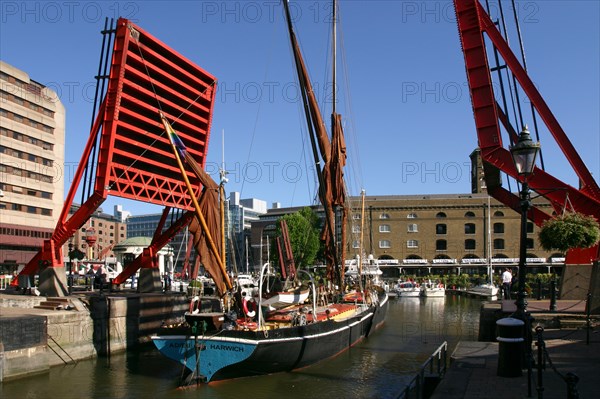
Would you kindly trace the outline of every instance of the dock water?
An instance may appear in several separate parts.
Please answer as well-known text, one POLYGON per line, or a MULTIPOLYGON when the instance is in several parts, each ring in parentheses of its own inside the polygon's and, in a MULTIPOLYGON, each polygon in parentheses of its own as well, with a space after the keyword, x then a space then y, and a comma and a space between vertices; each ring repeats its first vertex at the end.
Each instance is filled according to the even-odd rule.
MULTIPOLYGON (((0 294, 0 331, 4 348, 0 348, 0 373, 6 381, 37 373, 46 373, 51 366, 64 365, 100 355, 121 352, 143 342, 151 332, 170 316, 174 319, 185 311, 187 304, 185 296, 177 293, 140 294, 123 292, 105 293, 101 295, 97 293, 77 293, 69 297, 75 308, 68 310, 35 308, 48 298, 31 296, 0 294), (74 306, 78 302, 83 308, 74 306)), ((546 345, 556 368, 564 375, 573 372, 581 379, 577 386, 581 397, 595 397, 594 377, 600 374, 599 334, 590 331, 590 345, 585 344, 586 330, 582 329, 585 306, 583 301, 559 301, 557 312, 548 312, 549 303, 530 300, 529 307, 537 321, 544 320, 546 345)), ((498 347, 494 337, 487 341, 469 339, 480 339, 475 331, 462 337, 454 349, 450 348, 451 358, 448 370, 433 393, 434 398, 460 398, 499 397, 514 398, 527 397, 527 374, 517 378, 497 377, 498 347)), ((413 345, 442 338, 442 326, 399 323, 389 319, 388 332, 372 337, 382 340, 381 345, 390 351, 389 345, 402 338, 413 345), (434 333, 431 337, 422 334, 434 333), (416 338, 417 342, 408 339, 416 338)), ((481 324, 495 324, 494 318, 504 317, 514 310, 514 301, 492 301, 482 304, 480 312, 475 311, 470 322, 461 319, 460 325, 471 325, 479 313, 481 324)), ((566 385, 555 372, 548 367, 543 373, 544 389, 543 398, 566 398, 566 385)), ((406 310, 416 308, 411 315, 415 316, 426 309, 436 314, 449 311, 449 297, 443 310, 437 305, 444 305, 443 301, 405 300, 397 301, 406 310)), ((537 397, 536 384, 534 379, 532 390, 533 397, 537 397)), ((398 354, 393 362, 405 359, 406 355, 398 354)), ((391 364, 391 357, 383 364, 391 364)), ((399 347, 401 353, 408 351, 399 347)), ((383 395, 379 397, 397 397, 383 395)), ((257 384, 264 380, 258 379, 257 384)))

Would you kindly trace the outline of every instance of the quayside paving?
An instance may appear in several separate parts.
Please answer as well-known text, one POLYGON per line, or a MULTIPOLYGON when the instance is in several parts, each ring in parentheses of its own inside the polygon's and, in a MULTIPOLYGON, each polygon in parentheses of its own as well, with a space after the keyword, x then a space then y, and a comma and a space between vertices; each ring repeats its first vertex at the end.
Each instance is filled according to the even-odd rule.
MULTIPOLYGON (((549 301, 529 301, 528 309, 535 320, 532 325, 534 329, 538 324, 544 328, 543 335, 547 353, 553 365, 547 362, 541 376, 541 391, 538 385, 538 372, 535 366, 532 370, 531 387, 531 396, 528 396, 528 374, 526 369, 522 370, 522 375, 517 377, 498 377, 499 355, 499 342, 482 342, 480 333, 480 341, 460 341, 452 354, 449 368, 430 398, 439 399, 517 398, 542 397, 546 399, 561 398, 568 398, 568 386, 565 379, 570 372, 579 378, 575 388, 579 398, 589 398, 598 397, 598 379, 600 375, 600 326, 597 315, 591 315, 589 329, 586 322, 585 301, 558 301, 558 310, 549 312, 549 301)), ((514 310, 514 299, 487 303, 482 305, 482 312, 495 313, 495 318, 508 317, 514 310)), ((536 336, 534 332, 532 347, 533 355, 537 360, 536 336)))

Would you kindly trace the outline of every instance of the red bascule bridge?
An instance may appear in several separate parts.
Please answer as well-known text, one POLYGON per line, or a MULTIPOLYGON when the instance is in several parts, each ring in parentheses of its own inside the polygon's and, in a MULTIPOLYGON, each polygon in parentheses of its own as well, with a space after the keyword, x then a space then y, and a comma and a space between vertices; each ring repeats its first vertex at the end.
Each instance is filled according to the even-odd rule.
MULTIPOLYGON (((113 20, 105 24, 94 112, 98 110, 85 148, 54 232, 49 240, 44 241, 42 250, 21 270, 21 275, 40 274, 40 293, 50 296, 62 296, 68 292, 61 248, 110 195, 165 206, 162 217, 150 244, 137 259, 114 280, 114 284, 119 284, 140 268, 140 288, 150 290, 160 287, 156 254, 176 233, 190 223, 194 215, 191 201, 160 117, 160 111, 172 122, 188 151, 204 167, 207 152, 217 79, 130 21, 120 18, 115 25, 113 20), (69 210, 80 187, 82 195, 81 207, 69 218, 69 210), (177 220, 167 229, 163 231, 166 218, 173 207, 179 209, 177 220)), ((199 196, 203 190, 196 175, 190 171, 187 176, 199 196)))
MULTIPOLYGON (((527 71, 525 52, 522 42, 517 10, 503 10, 502 2, 498 2, 500 18, 494 22, 489 16, 489 1, 470 0, 454 0, 458 29, 464 57, 479 147, 484 168, 484 176, 489 194, 521 214, 524 198, 503 187, 501 172, 548 200, 558 216, 566 209, 593 216, 596 220, 600 220, 600 188, 534 84, 527 71), (530 175, 519 175, 509 148, 517 144, 518 133, 528 125, 532 126, 537 142, 542 133, 546 139, 554 139, 579 180, 579 187, 574 187, 556 178, 546 171, 543 157, 530 175), (504 16, 511 11, 514 16, 514 25, 520 52, 520 58, 514 53, 508 43, 507 25, 504 16), (529 101, 528 109, 522 109, 523 99, 518 98, 522 93, 529 101), (509 149, 504 146, 508 141, 509 149)), ((592 294, 600 284, 600 277, 591 265, 598 263, 599 249, 597 245, 591 248, 570 250, 566 255, 563 283, 576 275, 584 276, 581 286, 587 283, 592 294)), ((529 201, 525 208, 528 219, 539 225, 553 216, 545 213, 529 201)), ((584 287, 582 297, 577 299, 584 299, 588 290, 584 287)))
MULTIPOLYGON (((215 78, 128 20, 118 19, 115 30, 105 25, 101 64, 110 61, 109 73, 99 72, 98 92, 102 98, 76 175, 53 235, 20 274, 27 275, 40 273, 40 291, 46 295, 63 295, 67 292, 61 247, 109 195, 152 203, 166 207, 150 246, 112 282, 118 285, 140 268, 150 291, 156 282, 156 252, 193 219, 192 206, 159 117, 160 110, 174 124, 186 146, 200 165, 205 163, 216 85, 215 78), (81 208, 68 219, 68 213, 79 185, 83 192, 81 208), (181 210, 177 221, 163 231, 165 219, 173 207, 181 210)), ((523 177, 517 173, 509 148, 517 142, 519 132, 528 123, 539 141, 540 133, 555 140, 579 179, 579 187, 574 187, 557 179, 545 170, 543 157, 526 182, 531 189, 548 200, 559 215, 567 205, 574 210, 600 219, 600 189, 562 128, 528 75, 522 45, 519 58, 513 51, 506 40, 508 33, 503 21, 493 21, 480 0, 453 0, 472 103, 478 143, 483 161, 485 180, 489 194, 516 211, 521 212, 521 198, 512 192, 509 182, 523 183, 523 177), (528 109, 523 110, 517 97, 511 112, 507 102, 509 88, 515 96, 522 92, 529 100, 528 109), (508 190, 501 182, 507 176, 508 190)), ((572 250, 567 254, 565 272, 573 264, 589 266, 590 281, 594 281, 591 265, 598 260, 598 246, 588 249, 572 250)), ((532 205, 527 212, 528 218, 539 225, 553 216, 532 205)), ((196 176, 188 171, 188 177, 200 195, 202 188, 196 176)), ((520 30, 516 21, 520 41, 520 30)))

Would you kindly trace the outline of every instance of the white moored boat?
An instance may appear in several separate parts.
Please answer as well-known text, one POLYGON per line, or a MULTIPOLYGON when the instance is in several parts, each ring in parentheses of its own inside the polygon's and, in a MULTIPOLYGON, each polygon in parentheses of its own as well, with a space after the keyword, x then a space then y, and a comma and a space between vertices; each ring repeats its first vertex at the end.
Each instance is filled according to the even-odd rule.
MULTIPOLYGON (((472 295, 484 297, 488 298, 492 298, 497 296, 499 289, 493 282, 493 273, 492 260, 491 255, 488 255, 487 262, 487 267, 488 281, 484 283, 478 285, 467 289, 467 293, 472 295)), ((488 254, 491 254, 492 250, 491 243, 491 222, 490 201, 490 197, 488 196, 487 210, 488 218, 487 244, 488 246, 488 254)))
POLYGON ((478 296, 487 297, 493 297, 497 296, 499 289, 498 287, 492 284, 482 284, 471 288, 467 290, 467 293, 478 296))
POLYGON ((445 297, 445 287, 442 283, 438 283, 426 282, 428 283, 423 283, 421 286, 421 295, 427 297, 445 297))
POLYGON ((267 297, 263 294, 261 305, 267 307, 271 310, 279 309, 285 307, 296 304, 303 304, 307 300, 310 290, 306 287, 298 287, 298 288, 282 291, 276 292, 271 296, 267 297))
POLYGON ((420 296, 420 288, 418 284, 412 281, 400 281, 400 279, 394 288, 395 293, 396 292, 399 297, 416 297, 420 296))

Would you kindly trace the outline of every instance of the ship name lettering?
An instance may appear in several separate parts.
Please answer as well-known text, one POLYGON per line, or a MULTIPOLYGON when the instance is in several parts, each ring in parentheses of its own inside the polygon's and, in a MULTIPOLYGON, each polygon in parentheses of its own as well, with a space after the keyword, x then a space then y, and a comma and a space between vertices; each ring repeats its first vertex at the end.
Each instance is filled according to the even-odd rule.
POLYGON ((243 352, 244 350, 244 348, 242 347, 229 345, 225 345, 221 344, 222 345, 216 345, 214 344, 210 346, 211 349, 216 350, 220 350, 238 352, 243 352))

